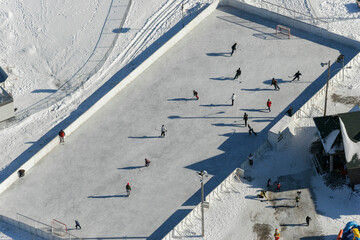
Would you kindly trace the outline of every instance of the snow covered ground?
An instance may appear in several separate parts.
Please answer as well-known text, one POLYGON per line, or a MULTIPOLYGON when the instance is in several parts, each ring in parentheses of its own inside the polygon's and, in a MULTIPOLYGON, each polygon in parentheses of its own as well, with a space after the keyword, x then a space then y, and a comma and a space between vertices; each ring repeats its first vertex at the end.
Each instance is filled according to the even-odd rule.
MULTIPOLYGON (((79 1, 75 3, 68 1, 56 1, 46 2, 33 0, 22 3, 15 1, 1 2, 1 15, 2 21, 0 27, 2 36, 0 44, 3 53, 0 58, 1 65, 9 74, 16 106, 20 111, 43 98, 56 91, 60 83, 72 76, 82 67, 95 48, 97 41, 101 35, 103 26, 112 1, 93 1, 91 5, 86 1, 79 1), (74 21, 80 25, 73 25, 74 21)), ((171 29, 175 30, 179 28, 176 24, 181 20, 180 1, 134 1, 131 7, 124 27, 127 31, 121 34, 112 54, 100 73, 91 79, 91 83, 79 93, 59 102, 57 108, 50 108, 29 117, 24 121, 0 132, 0 142, 2 153, 0 157, 0 163, 3 169, 11 162, 19 156, 46 133, 78 107, 81 102, 89 96, 120 69, 126 66, 128 70, 123 71, 120 77, 124 75, 134 66, 143 60, 155 47, 152 43, 161 44, 166 38, 161 39, 164 33, 171 29), (133 60, 132 65, 127 64, 133 60)), ((359 12, 352 0, 342 1, 299 1, 281 0, 273 2, 330 21, 329 30, 348 36, 359 39, 359 12)), ((350 91, 357 96, 359 79, 352 77, 342 89, 344 97, 350 91)), ((187 8, 197 11, 208 1, 186 1, 187 8)), ((260 1, 245 1, 254 4, 259 4, 260 1)), ((41 140, 40 145, 46 142, 49 137, 41 140)))

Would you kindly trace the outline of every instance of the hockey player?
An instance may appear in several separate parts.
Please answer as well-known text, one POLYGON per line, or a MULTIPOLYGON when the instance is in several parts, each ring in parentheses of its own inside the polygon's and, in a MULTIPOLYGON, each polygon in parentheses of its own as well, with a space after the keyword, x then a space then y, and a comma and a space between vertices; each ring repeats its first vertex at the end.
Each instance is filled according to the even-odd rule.
POLYGON ((245 111, 243 118, 243 119, 245 122, 245 128, 247 126, 248 116, 248 115, 245 111))
POLYGON ((236 71, 236 73, 234 79, 234 80, 238 78, 241 74, 241 71, 239 67, 236 71))
POLYGON ((236 49, 236 47, 237 43, 234 43, 231 48, 232 52, 231 50, 231 57, 236 49))
POLYGON ((307 226, 309 226, 310 221, 312 220, 311 217, 307 216, 306 219, 307 226))
POLYGON ((126 188, 127 196, 129 197, 130 196, 131 188, 130 184, 128 183, 127 182, 126 188))
POLYGON ((195 96, 198 101, 199 99, 198 92, 194 90, 193 91, 194 98, 195 96))
POLYGON ((253 133, 256 137, 257 135, 254 131, 252 127, 249 125, 248 124, 249 131, 249 135, 250 135, 253 133))
POLYGON ((270 113, 271 111, 271 107, 272 101, 271 103, 270 99, 268 99, 267 104, 267 106, 270 113))
POLYGON ((296 203, 295 204, 296 207, 300 207, 299 206, 300 197, 297 195, 295 199, 296 203))
POLYGON ((274 78, 272 78, 271 86, 272 85, 273 85, 275 89, 276 90, 280 90, 279 86, 278 85, 277 80, 274 78))
POLYGON ((59 134, 60 142, 60 143, 64 143, 64 138, 66 134, 65 133, 63 130, 60 130, 58 136, 59 134))
POLYGON ((234 105, 235 97, 236 97, 234 93, 233 93, 231 97, 232 105, 233 106, 234 105))
POLYGON ((149 161, 146 157, 145 160, 145 167, 148 167, 150 164, 150 159, 149 161))
POLYGON ((78 229, 78 228, 81 229, 81 228, 80 224, 78 220, 75 220, 75 228, 78 229))
POLYGON ((165 137, 165 132, 166 134, 167 130, 164 125, 162 125, 161 130, 161 137, 165 137))
POLYGON ((293 78, 294 77, 292 81, 296 80, 299 81, 300 80, 300 76, 303 75, 298 71, 294 74, 293 78))

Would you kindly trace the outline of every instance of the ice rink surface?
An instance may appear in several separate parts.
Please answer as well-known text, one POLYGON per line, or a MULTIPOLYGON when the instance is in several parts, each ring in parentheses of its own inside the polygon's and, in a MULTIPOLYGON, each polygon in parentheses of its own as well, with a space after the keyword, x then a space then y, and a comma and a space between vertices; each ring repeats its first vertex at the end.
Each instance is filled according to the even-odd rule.
MULTIPOLYGON (((11 186, 1 197, 0 211, 6 216, 16 218, 16 212, 49 224, 53 218, 68 224, 71 234, 90 239, 159 239, 172 229, 200 200, 199 190, 200 184, 195 171, 206 170, 210 174, 204 187, 207 194, 266 140, 268 130, 282 117, 290 105, 296 109, 326 83, 326 68, 320 66, 320 62, 335 61, 341 51, 349 61, 357 52, 346 46, 293 29, 291 40, 274 34, 277 23, 230 8, 223 7, 218 9, 118 95, 94 116, 47 156, 22 179, 11 186), (250 124, 259 135, 249 135, 242 118, 245 111, 249 114, 250 124), (291 77, 298 69, 302 74, 300 81, 291 82, 291 77), (280 91, 275 91, 270 82, 273 77, 278 79, 280 91), (133 190, 129 199, 125 194, 125 186, 128 181, 133 190), (230 58, 230 47, 236 41, 239 49, 230 58), (159 138, 162 123, 168 130, 165 138, 159 138), (80 220, 83 230, 74 230, 74 219, 80 220), (242 70, 241 78, 232 80, 238 67, 242 70), (198 90, 200 98, 197 102, 192 95, 192 90, 198 90), (273 104, 270 113, 266 108, 266 102, 270 98, 273 104), (144 168, 144 157, 152 161, 150 167, 144 168), (231 94, 236 93, 235 105, 231 106, 231 94)), ((334 63, 332 69, 341 68, 342 64, 334 63)))

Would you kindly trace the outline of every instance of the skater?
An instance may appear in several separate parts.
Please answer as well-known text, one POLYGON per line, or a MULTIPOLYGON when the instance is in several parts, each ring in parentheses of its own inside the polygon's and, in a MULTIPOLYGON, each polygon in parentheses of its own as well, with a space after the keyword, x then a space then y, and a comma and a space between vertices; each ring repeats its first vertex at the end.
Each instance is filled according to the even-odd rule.
POLYGON ((265 190, 261 190, 260 194, 258 194, 258 197, 261 198, 266 198, 268 201, 268 197, 266 195, 266 191, 265 190))
POLYGON ((297 195, 295 199, 296 203, 295 204, 296 207, 300 207, 299 206, 300 197, 297 195))
POLYGON ((241 74, 241 71, 239 67, 236 71, 236 73, 234 79, 234 80, 238 78, 241 74))
POLYGON ((267 188, 270 188, 271 186, 271 178, 269 178, 267 182, 267 188))
POLYGON ((234 105, 235 97, 236 97, 234 93, 233 93, 231 97, 232 105, 233 106, 234 105))
POLYGON ((293 78, 294 77, 292 81, 296 80, 299 81, 300 80, 300 76, 303 75, 298 71, 294 74, 293 78))
POLYGON ((274 236, 275 240, 279 240, 280 238, 280 234, 278 230, 279 229, 275 229, 275 231, 274 236))
POLYGON ((131 188, 130 184, 128 183, 127 182, 126 188, 127 196, 129 197, 130 196, 131 188))
POLYGON ((306 219, 307 226, 309 226, 310 221, 312 220, 311 217, 307 216, 306 219))
POLYGON ((243 119, 245 122, 245 128, 247 126, 248 116, 248 115, 245 111, 243 118, 243 119))
POLYGON ((236 47, 237 43, 234 43, 231 48, 232 52, 231 50, 231 57, 236 49, 236 47))
POLYGON ((280 190, 281 185, 279 181, 277 184, 277 190, 280 190))
POLYGON ((161 137, 165 137, 165 132, 166 134, 167 130, 164 125, 162 125, 161 130, 161 137))
POLYGON ((195 96, 198 101, 199 99, 198 92, 194 90, 193 91, 194 98, 195 96))
POLYGON ((78 229, 78 228, 81 229, 81 228, 80 224, 78 220, 75 220, 75 228, 78 229))
POLYGON ((275 89, 276 90, 280 90, 279 86, 278 85, 277 80, 274 78, 272 78, 271 86, 272 85, 273 85, 275 89))
POLYGON ((60 142, 60 143, 64 143, 64 138, 66 134, 65 133, 63 130, 60 130, 58 136, 59 134, 60 142))
POLYGON ((148 167, 149 166, 151 161, 146 158, 145 159, 145 167, 148 167))
POLYGON ((250 135, 253 133, 256 137, 257 135, 254 131, 252 127, 249 125, 248 124, 249 131, 249 135, 250 135))
POLYGON ((250 152, 248 159, 249 161, 249 165, 252 166, 253 164, 253 156, 250 152))
POLYGON ((271 103, 270 99, 268 99, 267 104, 267 106, 270 113, 271 111, 271 107, 272 101, 271 103))
POLYGON ((293 114, 293 107, 290 107, 286 112, 290 118, 293 114))
POLYGON ((301 199, 301 191, 299 189, 297 192, 297 196, 301 199))

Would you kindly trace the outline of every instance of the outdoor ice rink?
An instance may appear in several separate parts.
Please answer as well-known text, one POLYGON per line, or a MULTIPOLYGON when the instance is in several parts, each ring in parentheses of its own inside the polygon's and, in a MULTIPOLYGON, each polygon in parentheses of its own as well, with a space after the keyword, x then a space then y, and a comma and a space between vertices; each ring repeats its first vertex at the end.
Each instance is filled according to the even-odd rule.
MULTIPOLYGON (((68 224, 71 234, 88 239, 160 239, 190 211, 200 201, 199 180, 195 171, 206 170, 209 174, 204 190, 207 194, 266 140, 268 130, 282 117, 290 105, 296 110, 326 82, 326 67, 321 67, 320 62, 334 62, 339 54, 343 52, 348 62, 357 52, 346 46, 292 29, 292 40, 274 34, 277 23, 230 8, 221 7, 211 15, 145 72, 74 133, 65 139, 65 145, 60 145, 29 172, 1 195, 0 210, 3 215, 16 219, 16 212, 49 224, 53 218, 68 224), (249 135, 242 119, 244 112, 248 112, 250 124, 259 135, 249 135), (291 82, 291 77, 298 69, 302 74, 300 81, 291 82), (280 91, 275 91, 270 83, 273 76, 278 80, 280 91), (130 198, 126 197, 125 186, 128 181, 133 189, 130 198), (230 58, 230 48, 235 41, 238 45, 236 53, 230 58), (165 138, 159 138, 162 123, 168 130, 165 138), (82 230, 74 230, 74 219, 80 220, 82 230), (235 70, 240 67, 242 71, 240 78, 234 81, 235 70), (272 111, 268 112, 265 105, 269 98, 272 102, 272 111), (143 167, 145 157, 152 161, 149 168, 143 167), (193 89, 198 91, 200 99, 196 101, 192 94, 193 89), (231 106, 231 94, 236 93, 235 105, 231 106)), ((342 68, 342 64, 334 63, 332 69, 342 68)))

